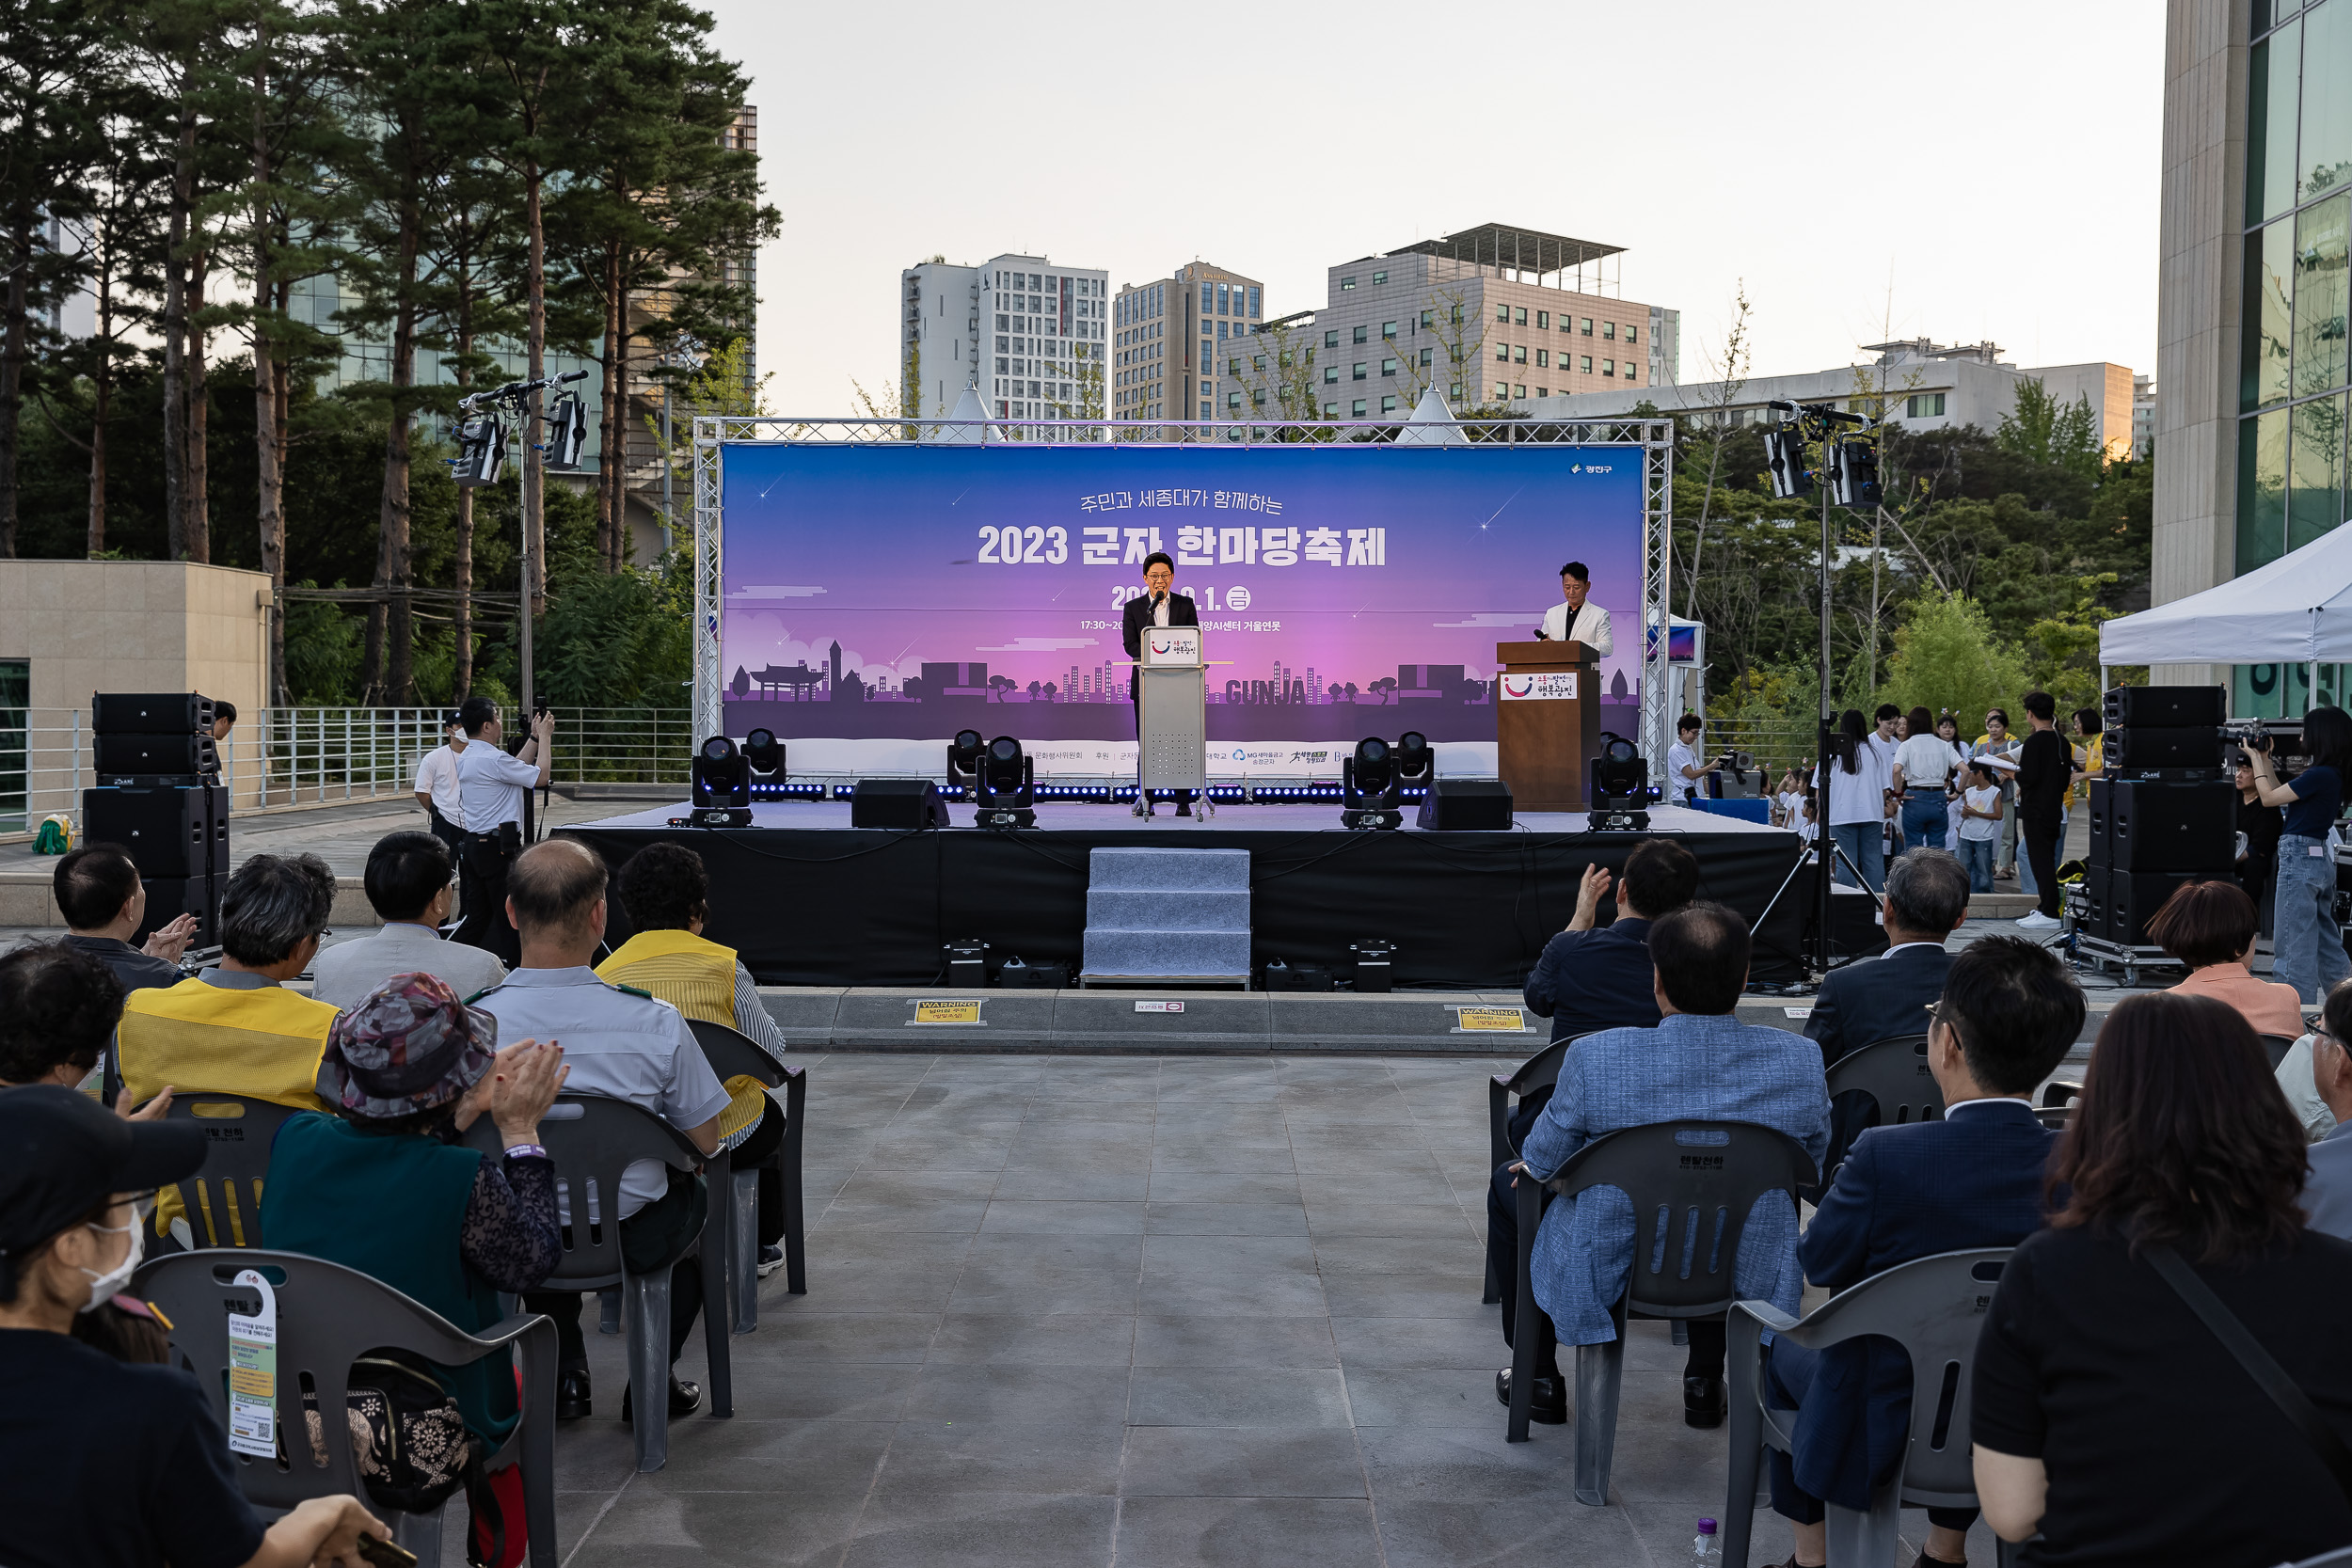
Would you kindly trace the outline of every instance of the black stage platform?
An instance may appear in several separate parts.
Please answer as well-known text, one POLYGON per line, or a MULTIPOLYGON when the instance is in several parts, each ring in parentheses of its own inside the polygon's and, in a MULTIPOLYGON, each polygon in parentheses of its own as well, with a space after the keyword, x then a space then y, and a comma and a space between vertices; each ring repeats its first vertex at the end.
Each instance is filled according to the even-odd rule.
MULTIPOLYGON (((1392 973, 1396 985, 1467 990, 1514 989, 1573 913, 1579 877, 1594 862, 1615 870, 1643 836, 1669 836, 1692 848, 1702 868, 1701 896, 1724 902, 1753 922, 1772 905, 1758 940, 1752 982, 1793 980, 1805 917, 1809 866, 1781 890, 1798 858, 1792 833, 1678 807, 1653 810, 1649 833, 1591 833, 1580 815, 1523 814, 1511 832, 1348 832, 1337 826, 1337 805, 1228 805, 1214 819, 1135 818, 1125 806, 1042 802, 1037 830, 896 832, 850 828, 848 802, 795 801, 757 805, 749 830, 670 828, 686 805, 655 808, 556 831, 594 847, 614 870, 644 844, 666 839, 697 848, 711 877, 711 937, 734 946, 759 983, 776 985, 922 986, 944 978, 944 942, 976 937, 991 943, 990 959, 1079 965, 1090 850, 1101 846, 1245 848, 1252 854, 1253 968, 1276 958, 1351 972, 1350 942, 1377 936, 1397 943, 1392 973)), ((616 897, 610 906, 611 941, 617 944, 630 929, 616 897)), ((1867 943, 1871 922, 1866 900, 1850 922, 1867 943)), ((969 822, 971 807, 954 805, 958 823, 969 822)))

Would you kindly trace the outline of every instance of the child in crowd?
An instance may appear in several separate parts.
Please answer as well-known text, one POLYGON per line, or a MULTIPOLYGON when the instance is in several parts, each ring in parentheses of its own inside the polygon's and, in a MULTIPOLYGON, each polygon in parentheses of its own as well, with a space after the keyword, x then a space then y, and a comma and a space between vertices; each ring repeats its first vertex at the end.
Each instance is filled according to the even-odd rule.
POLYGON ((1991 765, 1979 758, 1967 766, 1967 787, 1963 791, 1961 803, 1962 818, 1959 832, 1961 857, 1969 873, 1971 893, 1993 892, 1994 863, 2000 837, 2003 810, 2002 794, 1991 765))

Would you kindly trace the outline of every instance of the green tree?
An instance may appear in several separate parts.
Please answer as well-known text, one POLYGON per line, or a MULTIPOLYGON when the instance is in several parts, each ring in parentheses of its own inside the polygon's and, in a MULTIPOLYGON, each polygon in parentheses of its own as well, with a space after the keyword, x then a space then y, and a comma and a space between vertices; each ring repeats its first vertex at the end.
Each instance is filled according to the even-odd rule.
POLYGON ((2027 660, 1996 636, 1981 606, 1962 594, 1928 594, 1915 601, 1908 619, 1897 628, 1885 683, 1872 695, 1903 707, 1948 708, 1964 715, 2012 703, 2029 687, 2027 660))
POLYGON ((2001 418, 1995 438, 2001 448, 2027 460, 2092 480, 2099 477, 2103 457, 2096 433, 2096 419, 2086 393, 2070 404, 2059 402, 2039 378, 2026 378, 2018 384, 2014 410, 2001 418))

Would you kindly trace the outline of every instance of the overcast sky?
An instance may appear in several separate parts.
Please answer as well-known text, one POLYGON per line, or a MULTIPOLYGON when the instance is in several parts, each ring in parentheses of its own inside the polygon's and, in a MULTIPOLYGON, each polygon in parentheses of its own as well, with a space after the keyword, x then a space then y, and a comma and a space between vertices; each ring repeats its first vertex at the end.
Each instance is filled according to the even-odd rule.
POLYGON ((898 271, 937 252, 963 263, 1015 250, 1110 273, 1114 290, 1200 258, 1266 280, 1270 315, 1322 306, 1326 266, 1491 220, 1622 246, 1623 296, 1682 311, 1681 378, 1706 380, 1742 282, 1751 304, 1755 373, 1808 372, 1863 360, 1854 346, 1891 336, 1998 341, 2020 366, 2108 359, 2153 372, 2163 8, 2153 0, 1983 0, 1965 8, 1902 5, 1843 10, 1828 28, 1811 8, 1701 3, 1470 8, 1376 0, 1337 6, 1104 7, 1062 3, 779 6, 771 0, 706 0, 718 19, 717 44, 751 71, 767 194, 785 228, 759 256, 761 362, 771 413, 850 414, 852 377, 873 389, 895 374, 898 271))

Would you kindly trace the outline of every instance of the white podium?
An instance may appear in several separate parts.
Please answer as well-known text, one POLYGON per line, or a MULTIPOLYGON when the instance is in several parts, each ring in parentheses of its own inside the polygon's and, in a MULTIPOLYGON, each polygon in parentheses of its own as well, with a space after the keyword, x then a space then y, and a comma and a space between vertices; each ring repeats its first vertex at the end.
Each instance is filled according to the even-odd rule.
POLYGON ((1136 815, 1145 815, 1148 790, 1189 790, 1197 793, 1204 813, 1208 809, 1205 750, 1205 682, 1200 628, 1194 626, 1145 627, 1136 669, 1138 737, 1138 795, 1136 815))

